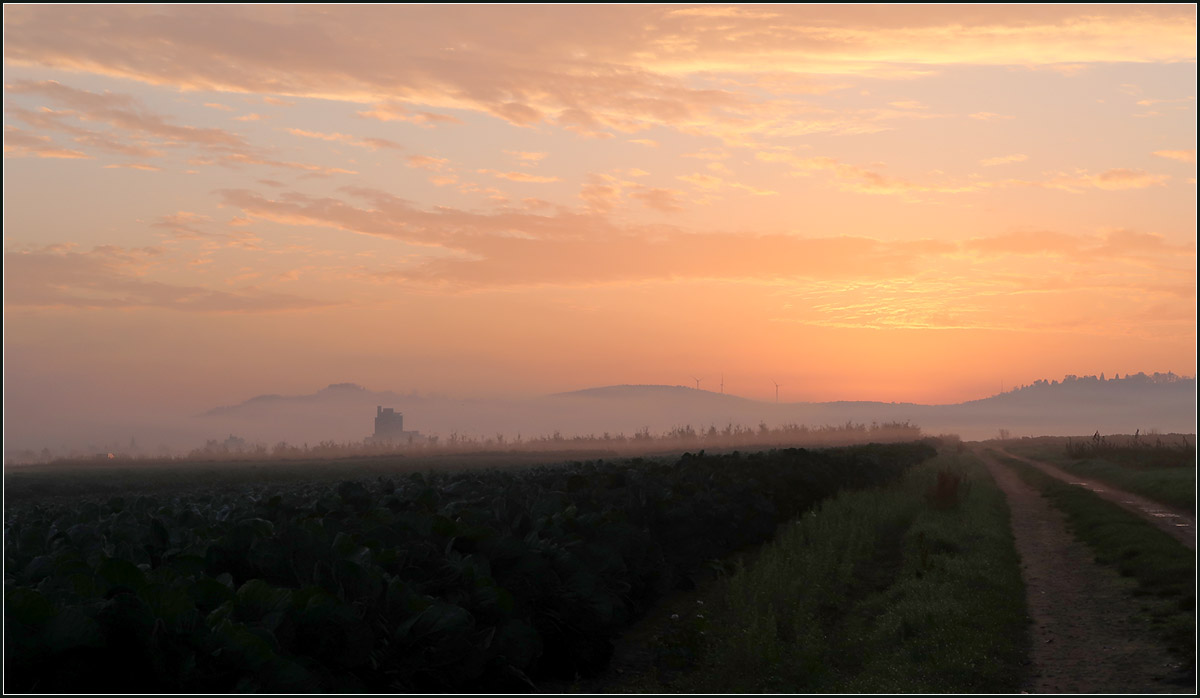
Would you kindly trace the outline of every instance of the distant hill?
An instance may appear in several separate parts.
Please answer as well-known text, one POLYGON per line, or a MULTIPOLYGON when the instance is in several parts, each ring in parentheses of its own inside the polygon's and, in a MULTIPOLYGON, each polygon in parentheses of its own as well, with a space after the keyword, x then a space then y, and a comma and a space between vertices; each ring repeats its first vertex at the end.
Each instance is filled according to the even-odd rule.
POLYGON ((988 398, 946 405, 858 401, 774 403, 683 386, 653 385, 617 385, 590 388, 527 399, 458 399, 373 391, 353 383, 333 384, 308 395, 259 395, 236 405, 213 408, 198 417, 195 426, 215 437, 235 434, 259 442, 317 443, 324 440, 357 441, 372 433, 376 405, 393 408, 405 415, 405 429, 441 435, 533 437, 559 432, 566 436, 610 433, 630 435, 645 429, 658 434, 686 424, 700 430, 709 427, 802 424, 812 426, 906 422, 918 425, 927 433, 957 433, 968 439, 991 438, 1004 428, 1014 435, 1089 435, 1093 433, 1130 433, 1134 431, 1195 432, 1196 380, 1171 374, 1138 374, 1118 379, 1068 376, 1060 381, 1039 381, 988 398))
POLYGON ((1089 436, 1098 431, 1104 434, 1143 432, 1196 433, 1196 380, 1174 374, 1138 374, 1121 377, 1067 376, 1061 380, 1041 380, 990 397, 948 405, 855 401, 774 403, 676 385, 612 385, 523 399, 467 399, 372 390, 354 383, 336 383, 304 395, 265 394, 189 416, 157 410, 136 416, 99 412, 73 434, 62 434, 51 421, 43 424, 19 446, 6 441, 6 450, 51 448, 62 455, 72 450, 150 453, 187 452, 210 441, 225 442, 231 437, 264 446, 360 442, 372 433, 377 405, 402 412, 405 430, 439 437, 441 443, 452 443, 458 437, 482 441, 504 436, 505 443, 548 436, 661 435, 683 428, 701 431, 800 425, 812 428, 909 422, 928 434, 955 433, 970 441, 995 437, 1002 428, 1014 436, 1089 436))
POLYGON ((683 386, 653 385, 618 385, 592 388, 553 394, 550 398, 584 398, 648 400, 667 399, 685 401, 705 401, 737 403, 745 403, 756 402, 743 397, 683 386))
POLYGON ((376 393, 368 390, 364 387, 353 383, 339 383, 330 385, 312 394, 289 396, 274 394, 266 394, 252 397, 237 405, 216 407, 205 412, 200 416, 219 416, 238 413, 256 407, 287 404, 328 402, 341 400, 357 402, 367 397, 375 396, 379 399, 394 399, 398 397, 395 393, 389 392, 376 393))

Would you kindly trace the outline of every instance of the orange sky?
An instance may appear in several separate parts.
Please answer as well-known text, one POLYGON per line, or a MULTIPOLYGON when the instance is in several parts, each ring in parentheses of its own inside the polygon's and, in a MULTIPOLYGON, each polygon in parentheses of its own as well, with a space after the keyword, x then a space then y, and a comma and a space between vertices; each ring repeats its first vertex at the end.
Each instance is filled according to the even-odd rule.
POLYGON ((403 6, 371 7, 4 6, 5 408, 47 413, 70 402, 197 410, 263 393, 306 393, 333 382, 353 381, 375 389, 467 395, 530 395, 622 383, 701 384, 751 398, 793 400, 962 401, 1041 378, 1147 370, 1194 375, 1196 354, 1195 9, 1192 5, 1006 6, 403 6))

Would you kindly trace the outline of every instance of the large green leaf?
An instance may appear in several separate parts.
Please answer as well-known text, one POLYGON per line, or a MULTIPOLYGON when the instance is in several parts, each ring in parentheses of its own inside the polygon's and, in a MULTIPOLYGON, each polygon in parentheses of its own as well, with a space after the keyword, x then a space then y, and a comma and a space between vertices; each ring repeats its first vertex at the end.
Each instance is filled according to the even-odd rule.
POLYGON ((81 609, 76 607, 68 607, 58 614, 46 624, 43 634, 47 646, 54 651, 60 651, 79 646, 98 647, 103 643, 100 626, 92 617, 81 609))
POLYGON ((137 566, 123 559, 111 558, 105 558, 100 563, 97 569, 97 577, 107 584, 109 589, 124 588, 136 592, 142 589, 147 583, 145 575, 137 566))
POLYGON ((247 581, 236 593, 235 607, 237 619, 243 622, 257 622, 272 630, 277 626, 292 605, 293 594, 290 589, 274 588, 261 579, 247 581))
POLYGON ((50 620, 55 614, 55 608, 44 596, 35 590, 24 587, 18 587, 5 593, 5 606, 6 628, 8 623, 14 622, 26 627, 38 627, 50 620))

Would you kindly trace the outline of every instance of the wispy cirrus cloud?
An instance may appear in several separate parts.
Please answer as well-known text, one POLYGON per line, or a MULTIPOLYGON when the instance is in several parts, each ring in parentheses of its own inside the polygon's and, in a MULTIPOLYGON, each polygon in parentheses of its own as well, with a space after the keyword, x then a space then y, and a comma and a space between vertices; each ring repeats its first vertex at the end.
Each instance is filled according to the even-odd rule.
POLYGON ((5 126, 4 133, 4 152, 6 157, 31 157, 73 159, 89 159, 91 156, 79 150, 75 150, 58 146, 50 137, 36 134, 11 126, 5 126))
POLYGON ((1024 154, 1012 154, 1010 155, 993 157, 980 160, 980 164, 988 167, 1014 163, 1028 161, 1028 156, 1024 154))
MULTIPOLYGON (((1073 173, 1061 173, 1040 179, 1019 179, 1015 178, 991 180, 975 179, 946 180, 932 182, 885 175, 873 169, 847 163, 831 157, 801 155, 787 149, 757 151, 756 156, 759 161, 783 163, 790 167, 794 175, 805 176, 824 171, 832 174, 833 180, 840 188, 861 193, 906 195, 927 194, 953 194, 979 192, 991 189, 1018 188, 1039 188, 1078 192, 1094 189, 1111 191, 1144 189, 1164 185, 1170 180, 1170 175, 1150 173, 1137 168, 1112 168, 1095 174, 1080 169, 1073 173)), ((982 163, 995 165, 1024 161, 1022 154, 987 160, 982 163)))
POLYGON ((403 146, 391 140, 376 137, 360 138, 348 134, 338 133, 327 133, 312 131, 296 128, 288 128, 284 131, 295 136, 332 142, 338 142, 357 147, 366 148, 372 150, 390 149, 403 150, 403 146))
POLYGON ((991 112, 976 112, 969 115, 969 118, 985 121, 1006 120, 1014 119, 1015 117, 1011 115, 1007 115, 991 112))
MULTIPOLYGON (((513 209, 484 214, 444 208, 430 212, 378 191, 346 188, 349 199, 307 196, 291 193, 272 199, 244 190, 223 191, 223 201, 251 218, 325 228, 385 238, 450 251, 382 273, 392 279, 455 287, 549 285, 586 285, 683 278, 743 280, 766 284, 773 279, 864 278, 904 278, 923 269, 959 265, 965 253, 986 260, 1009 254, 1033 258, 1052 256, 1083 266, 1143 260, 1154 265, 1188 263, 1195 248, 1173 244, 1161 235, 1121 229, 1090 237, 1052 231, 1016 232, 967 240, 961 243, 933 240, 886 241, 865 237, 808 237, 781 235, 702 234, 666 227, 648 231, 638 227, 614 225, 605 215, 628 185, 617 178, 596 176, 592 181, 590 213, 577 214, 559 210, 545 214, 513 209)), ((629 198, 667 196, 667 209, 673 205, 673 193, 634 188, 629 198)), ((997 260, 995 270, 1012 268, 997 260)))
POLYGON ((489 114, 517 125, 551 122, 590 136, 630 133, 656 125, 685 129, 725 123, 731 135, 738 120, 753 114, 761 118, 768 103, 738 91, 690 87, 679 77, 687 74, 750 73, 760 69, 767 55, 776 71, 876 76, 929 74, 924 67, 948 64, 1074 66, 1090 62, 1187 60, 1194 54, 1194 18, 1181 8, 1046 11, 1031 22, 1026 12, 958 6, 936 16, 897 8, 882 10, 873 18, 833 8, 822 23, 812 23, 803 8, 685 15, 666 7, 642 6, 537 14, 513 8, 447 8, 445 25, 407 21, 408 8, 358 9, 323 15, 319 24, 306 13, 287 15, 263 8, 160 8, 150 11, 114 6, 82 7, 70 23, 60 23, 52 11, 33 8, 10 14, 6 57, 10 62, 93 72, 185 89, 261 93, 342 100, 373 105, 362 116, 431 125, 458 120, 436 109, 460 109, 489 114), (173 61, 153 60, 160 41, 172 45, 173 61), (513 31, 501 36, 489 30, 500 16, 513 31), (391 54, 396 45, 404 46, 406 60, 398 63, 391 54), (229 40, 234 36, 256 36, 255 43, 229 40), (319 53, 327 58, 319 63, 307 57, 319 53), (152 22, 154 32, 138 29, 152 22))
MULTIPOLYGON (((119 166, 141 169, 160 166, 145 161, 164 157, 172 151, 188 147, 201 154, 188 159, 191 165, 219 164, 229 166, 259 165, 303 171, 311 175, 353 174, 353 170, 280 159, 272 156, 270 149, 253 145, 242 135, 225 129, 184 125, 151 110, 130 95, 83 90, 50 80, 41 81, 17 80, 5 86, 8 93, 50 100, 61 108, 43 107, 37 111, 9 104, 6 111, 29 126, 44 131, 66 134, 79 148, 136 158, 143 162, 123 164, 119 166), (84 124, 104 124, 108 130, 89 129, 84 124)), ((363 147, 378 147, 388 142, 375 138, 371 143, 362 140, 363 147)))
POLYGON ((1108 190, 1141 189, 1165 184, 1170 177, 1166 175, 1152 174, 1140 169, 1122 168, 1113 168, 1092 176, 1081 179, 1098 188, 1108 190))
POLYGON ((45 98, 74 110, 70 115, 78 115, 86 121, 104 123, 120 132, 172 143, 183 143, 208 148, 245 149, 250 146, 242 136, 223 129, 208 127, 196 127, 174 124, 168 119, 147 109, 131 96, 112 93, 96 93, 71 87, 52 80, 40 81, 18 80, 4 86, 7 93, 22 95, 33 95, 45 98))
POLYGON ((428 111, 414 111, 402 104, 392 103, 376 104, 372 109, 359 111, 358 116, 386 122, 393 121, 400 121, 412 123, 422 126, 431 127, 441 124, 462 124, 461 120, 451 115, 435 113, 428 111))
POLYGON ((254 313, 304 310, 331 305, 331 303, 247 286, 227 291, 155 280, 148 277, 147 262, 163 255, 162 250, 155 248, 130 249, 113 246, 98 246, 86 252, 52 246, 39 246, 5 250, 5 304, 7 308, 123 309, 158 308, 186 312, 211 313, 254 313))
POLYGON ((163 168, 153 165, 145 163, 113 163, 115 164, 104 165, 105 169, 130 169, 151 172, 160 172, 163 168))
POLYGON ((1153 155, 1160 157, 1187 163, 1195 163, 1196 159, 1196 148, 1183 150, 1162 150, 1154 151, 1153 155))
POLYGON ((499 179, 522 183, 550 183, 560 181, 560 178, 553 176, 544 176, 536 175, 526 172, 512 171, 506 172, 487 169, 479 169, 475 171, 480 174, 486 174, 499 179))

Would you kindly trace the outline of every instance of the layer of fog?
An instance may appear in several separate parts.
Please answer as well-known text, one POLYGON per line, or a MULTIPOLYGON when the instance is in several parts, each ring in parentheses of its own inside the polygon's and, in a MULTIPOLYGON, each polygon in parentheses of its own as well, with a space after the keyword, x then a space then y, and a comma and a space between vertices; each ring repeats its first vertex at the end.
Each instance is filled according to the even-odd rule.
POLYGON ((775 404, 679 386, 617 386, 521 400, 476 400, 397 394, 342 383, 300 396, 264 396, 187 414, 153 405, 132 406, 106 396, 82 395, 68 402, 20 396, 20 409, 14 410, 13 394, 5 397, 5 453, 7 462, 110 453, 134 456, 182 455, 214 441, 237 437, 241 442, 273 448, 278 444, 359 443, 372 433, 377 405, 404 413, 404 429, 437 438, 442 445, 454 440, 511 444, 559 434, 563 437, 647 434, 658 436, 687 426, 696 431, 804 425, 810 427, 899 422, 919 426, 925 434, 955 433, 967 440, 993 438, 1003 429, 1014 436, 1149 432, 1194 432, 1196 419, 1195 380, 1156 376, 1120 380, 1073 379, 1059 384, 1039 384, 982 400, 954 405, 855 402, 775 404))

